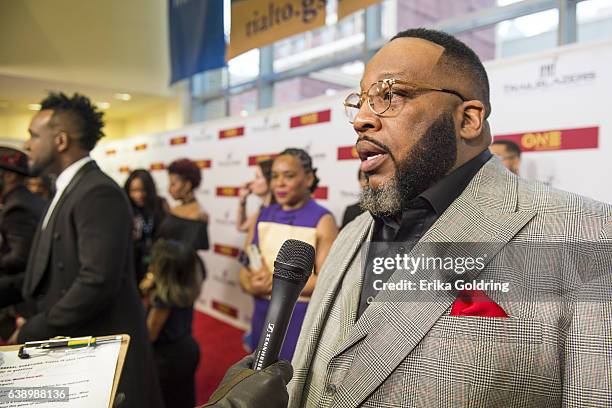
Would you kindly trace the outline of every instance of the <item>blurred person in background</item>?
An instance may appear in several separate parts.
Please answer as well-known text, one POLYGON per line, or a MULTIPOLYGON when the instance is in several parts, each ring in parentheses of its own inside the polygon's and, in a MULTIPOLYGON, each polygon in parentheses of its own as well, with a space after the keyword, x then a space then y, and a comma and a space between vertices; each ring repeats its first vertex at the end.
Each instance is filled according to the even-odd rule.
POLYGON ((239 207, 237 213, 237 229, 241 232, 248 232, 250 226, 256 222, 258 216, 258 212, 247 217, 246 210, 247 199, 250 194, 257 196, 261 201, 260 209, 268 206, 275 202, 270 188, 271 176, 271 172, 273 159, 258 162, 256 167, 254 180, 244 184, 240 189, 239 196, 239 207))
MULTIPOLYGON (((0 225, 0 297, 9 304, 16 303, 21 299, 21 288, 30 249, 39 221, 43 213, 45 204, 41 198, 28 190, 24 183, 28 173, 28 160, 25 153, 13 148, 0 146, 0 188, 1 198, 0 225)), ((17 328, 16 317, 13 307, 0 308, 0 343, 9 340, 17 328)))
POLYGON ((195 250, 205 250, 209 248, 207 228, 209 216, 197 200, 194 190, 198 188, 202 180, 200 169, 194 161, 185 158, 173 161, 168 167, 169 183, 168 191, 171 197, 180 203, 171 209, 169 214, 165 217, 160 227, 159 236, 161 238, 177 240, 186 244, 195 250))
POLYGON ((134 261, 136 282, 140 282, 144 277, 147 271, 152 247, 161 223, 164 217, 169 210, 166 200, 158 196, 155 183, 150 173, 143 169, 137 169, 130 173, 124 185, 124 189, 131 203, 133 214, 133 232, 132 236, 134 247, 134 261))
POLYGON ((0 214, 0 276, 24 272, 27 263, 30 247, 45 204, 41 198, 29 191, 25 185, 25 181, 28 174, 28 166, 26 154, 18 150, 8 147, 0 146, 0 188, 2 204, 2 210, 0 214))
POLYGON ((505 167, 513 173, 520 176, 521 152, 520 147, 514 142, 510 140, 498 139, 491 144, 489 148, 492 153, 499 157, 505 167))
POLYGON ((258 268, 251 265, 240 269, 240 281, 242 289, 254 296, 255 305, 251 325, 251 350, 257 347, 269 304, 269 297, 271 293, 275 258, 284 241, 288 239, 298 239, 310 244, 317 250, 314 271, 304 288, 294 310, 280 355, 281 359, 291 360, 293 355, 309 299, 316 283, 318 274, 338 232, 336 224, 330 211, 316 203, 311 197, 319 181, 310 156, 303 149, 289 148, 276 157, 273 162, 271 186, 276 203, 261 209, 256 223, 250 227, 246 243, 256 245, 261 255, 262 265, 258 268))
POLYGON ((32 177, 28 178, 26 183, 27 189, 33 193, 38 195, 46 201, 49 202, 52 198, 55 192, 54 180, 50 176, 44 175, 46 176, 32 177))
POLYGON ((32 176, 57 174, 57 191, 36 232, 26 270, 22 292, 24 298, 36 306, 35 312, 28 316, 16 337, 16 342, 41 341, 58 336, 96 336, 123 333, 130 334, 130 343, 117 392, 125 397, 120 408, 159 407, 163 405, 152 349, 148 339, 145 317, 134 281, 131 241, 132 225, 130 205, 122 189, 98 167, 89 154, 103 135, 103 113, 97 110, 87 97, 77 94, 70 97, 62 93, 51 93, 41 103, 41 109, 33 117, 29 126, 30 139, 24 144, 29 156, 29 168, 32 176))
POLYGON ((191 408, 195 406, 195 372, 198 365, 200 353, 199 347, 192 334, 193 304, 199 295, 202 282, 201 270, 198 266, 197 254, 188 246, 177 241, 158 240, 153 247, 150 270, 152 274, 154 283, 149 293, 151 306, 148 312, 147 323, 150 340, 153 344, 155 359, 159 375, 165 406, 176 408, 191 408))
MULTIPOLYGON (((342 223, 340 229, 344 228, 344 227, 358 216, 364 212, 364 211, 361 207, 359 202, 354 203, 354 204, 347 206, 344 212, 343 217, 342 223)), ((364 173, 360 170, 358 170, 358 180, 360 187, 360 191, 363 189, 367 182, 364 173)))

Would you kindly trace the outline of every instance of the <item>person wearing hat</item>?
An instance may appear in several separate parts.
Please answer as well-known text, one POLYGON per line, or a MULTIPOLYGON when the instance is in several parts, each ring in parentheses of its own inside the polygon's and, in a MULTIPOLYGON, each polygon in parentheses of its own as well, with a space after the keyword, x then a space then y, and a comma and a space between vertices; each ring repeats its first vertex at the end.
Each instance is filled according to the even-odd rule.
POLYGON ((26 154, 16 149, 0 145, 0 188, 2 199, 2 210, 0 214, 0 275, 14 274, 24 272, 27 262, 30 248, 37 225, 42 215, 45 203, 39 196, 32 193, 27 189, 25 182, 28 172, 28 164, 26 154))
MULTIPOLYGON (((0 145, 0 191, 2 208, 0 212, 0 295, 4 300, 13 299, 15 303, 21 299, 20 293, 31 244, 45 205, 44 200, 29 191, 24 184, 28 173, 28 164, 26 154, 16 149, 0 145)), ((12 309, 0 309, 0 339, 8 339, 15 329, 15 319, 12 309)))

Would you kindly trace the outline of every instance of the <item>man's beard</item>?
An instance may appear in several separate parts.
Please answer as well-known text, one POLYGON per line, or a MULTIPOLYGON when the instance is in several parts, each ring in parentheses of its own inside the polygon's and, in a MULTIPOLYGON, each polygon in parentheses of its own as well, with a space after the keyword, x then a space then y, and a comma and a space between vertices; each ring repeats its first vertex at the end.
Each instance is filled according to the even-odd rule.
POLYGON ((28 168, 28 172, 30 177, 38 177, 50 174, 50 170, 54 162, 54 158, 50 156, 45 156, 40 158, 36 161, 29 164, 28 168))
POLYGON ((360 207, 376 216, 392 216, 397 215, 407 208, 412 200, 447 174, 456 161, 457 156, 456 135, 453 118, 450 113, 445 113, 438 118, 412 148, 405 159, 400 162, 396 161, 393 155, 388 152, 396 168, 394 176, 377 188, 372 188, 368 182, 361 192, 360 207))

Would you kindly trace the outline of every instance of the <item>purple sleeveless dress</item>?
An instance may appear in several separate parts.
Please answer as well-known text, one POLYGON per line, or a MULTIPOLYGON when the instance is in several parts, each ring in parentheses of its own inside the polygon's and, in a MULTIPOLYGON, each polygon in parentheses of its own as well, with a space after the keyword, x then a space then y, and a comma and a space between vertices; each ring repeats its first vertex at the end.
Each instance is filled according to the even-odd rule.
MULTIPOLYGON (((312 228, 314 232, 318 223, 323 216, 330 213, 330 211, 321 206, 311 199, 301 208, 284 211, 279 204, 274 204, 261 209, 258 218, 252 243, 259 246, 260 240, 258 228, 259 224, 264 222, 269 224, 268 228, 274 228, 274 224, 299 227, 312 228)), ((291 361, 297 342, 308 304, 306 301, 298 301, 295 306, 282 349, 279 358, 291 361)), ((251 332, 250 343, 252 350, 256 349, 260 338, 269 304, 269 299, 254 297, 254 308, 251 327, 251 332)), ((285 236, 285 240, 293 237, 285 236)))

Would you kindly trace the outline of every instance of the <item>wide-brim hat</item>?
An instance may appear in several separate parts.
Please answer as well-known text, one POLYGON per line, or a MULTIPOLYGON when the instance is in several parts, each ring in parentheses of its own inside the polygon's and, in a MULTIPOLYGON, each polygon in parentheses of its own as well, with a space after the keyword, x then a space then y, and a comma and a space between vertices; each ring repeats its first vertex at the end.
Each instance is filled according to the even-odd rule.
POLYGON ((29 176, 28 161, 28 157, 24 152, 14 148, 5 146, 0 146, 0 169, 11 171, 25 176, 29 176))

